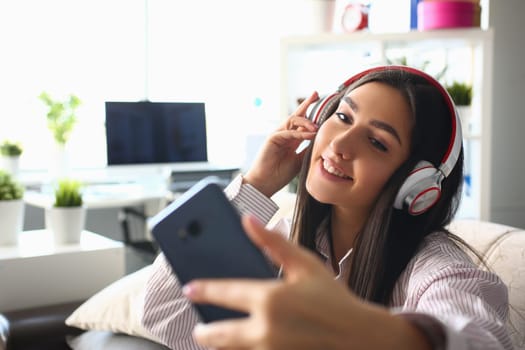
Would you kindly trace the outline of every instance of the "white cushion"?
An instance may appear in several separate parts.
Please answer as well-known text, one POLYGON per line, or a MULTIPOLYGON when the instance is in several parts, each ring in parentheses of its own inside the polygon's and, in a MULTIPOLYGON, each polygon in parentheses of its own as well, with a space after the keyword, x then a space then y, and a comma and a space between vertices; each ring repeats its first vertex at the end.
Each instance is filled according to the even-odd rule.
POLYGON ((111 284, 94 295, 77 308, 66 320, 67 325, 86 330, 110 331, 145 338, 153 341, 158 342, 157 338, 149 333, 142 325, 140 321, 140 313, 142 309, 145 288, 144 287, 151 271, 151 264, 122 278, 111 284))
POLYGON ((456 220, 449 227, 451 231, 466 241, 483 255, 489 268, 499 276, 508 287, 510 307, 508 329, 516 350, 525 348, 525 230, 505 225, 475 220, 456 220))

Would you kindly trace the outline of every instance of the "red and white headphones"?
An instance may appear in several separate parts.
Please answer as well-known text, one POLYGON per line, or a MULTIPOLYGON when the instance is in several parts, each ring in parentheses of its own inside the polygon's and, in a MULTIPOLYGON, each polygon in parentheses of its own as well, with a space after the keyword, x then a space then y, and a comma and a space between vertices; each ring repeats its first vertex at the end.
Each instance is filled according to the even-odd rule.
POLYGON ((459 157, 462 147, 462 133, 460 121, 454 102, 447 91, 435 78, 420 70, 405 66, 388 65, 376 67, 360 72, 343 83, 334 93, 322 98, 309 108, 307 115, 309 119, 320 125, 331 114, 345 94, 348 87, 359 79, 370 73, 385 70, 398 70, 408 72, 424 78, 439 90, 446 101, 451 117, 452 132, 448 148, 437 169, 430 161, 421 160, 409 174, 400 188, 394 201, 394 209, 406 209, 410 215, 419 215, 430 209, 441 198, 441 184, 444 179, 449 176, 459 157))

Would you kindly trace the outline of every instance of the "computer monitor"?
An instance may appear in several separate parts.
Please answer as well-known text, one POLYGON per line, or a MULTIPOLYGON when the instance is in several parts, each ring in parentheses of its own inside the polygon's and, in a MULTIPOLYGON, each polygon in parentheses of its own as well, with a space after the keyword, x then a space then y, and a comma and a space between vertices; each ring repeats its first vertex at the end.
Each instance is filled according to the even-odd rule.
POLYGON ((125 102, 107 101, 105 105, 105 118, 107 157, 107 165, 118 165, 195 162, 207 162, 207 141, 205 107, 204 102, 125 102))

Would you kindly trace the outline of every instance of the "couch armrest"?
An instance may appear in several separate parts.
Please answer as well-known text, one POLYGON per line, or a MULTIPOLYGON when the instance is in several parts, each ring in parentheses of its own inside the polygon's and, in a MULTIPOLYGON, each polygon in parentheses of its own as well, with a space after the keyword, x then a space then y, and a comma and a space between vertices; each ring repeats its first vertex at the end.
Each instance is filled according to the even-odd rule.
POLYGON ((9 324, 7 320, 4 316, 0 314, 0 350, 6 350, 7 346, 7 340, 9 332, 9 324))
MULTIPOLYGON (((4 328, 6 336, 5 345, 5 350, 32 349, 69 349, 65 341, 67 335, 74 335, 79 334, 83 331, 77 328, 66 326, 65 320, 83 301, 74 302, 47 306, 14 311, 4 312, 3 316, 4 320, 4 327, 2 326, 0 317, 0 336, 4 328)), ((2 342, 0 339, 0 350, 3 350, 1 346, 2 342)))

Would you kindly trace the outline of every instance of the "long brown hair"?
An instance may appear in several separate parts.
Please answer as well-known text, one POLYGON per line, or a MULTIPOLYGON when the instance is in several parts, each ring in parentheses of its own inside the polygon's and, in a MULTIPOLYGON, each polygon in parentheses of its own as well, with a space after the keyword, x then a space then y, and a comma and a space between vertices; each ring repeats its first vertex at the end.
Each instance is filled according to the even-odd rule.
MULTIPOLYGON (((437 204, 425 213, 418 216, 412 216, 405 211, 394 209, 393 204, 396 195, 403 182, 418 161, 426 159, 438 167, 450 143, 452 126, 450 112, 442 93, 425 78, 399 69, 390 69, 382 71, 375 71, 364 76, 351 85, 345 93, 371 81, 387 84, 401 92, 410 107, 414 121, 410 156, 395 172, 387 182, 377 199, 369 216, 359 233, 353 248, 351 270, 347 283, 354 293, 366 300, 388 305, 394 286, 401 273, 415 254, 420 244, 427 235, 439 231, 445 232, 456 241, 468 247, 463 241, 449 232, 445 228, 450 222, 458 209, 463 181, 463 149, 451 173, 442 183, 442 195, 437 204)), ((330 218, 331 205, 318 202, 306 191, 305 182, 309 167, 312 146, 305 155, 300 173, 291 236, 293 240, 315 252, 315 236, 321 224, 330 218)))

